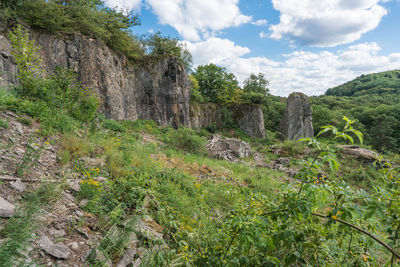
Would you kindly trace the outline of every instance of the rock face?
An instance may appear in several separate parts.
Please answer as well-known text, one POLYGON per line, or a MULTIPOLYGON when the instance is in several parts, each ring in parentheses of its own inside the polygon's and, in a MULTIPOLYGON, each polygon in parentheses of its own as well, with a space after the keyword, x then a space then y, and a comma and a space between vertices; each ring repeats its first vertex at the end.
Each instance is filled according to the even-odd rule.
MULTIPOLYGON (((249 135, 256 138, 263 138, 266 136, 265 131, 263 114, 261 108, 257 105, 243 104, 232 106, 229 110, 232 114, 233 120, 235 124, 239 126, 239 128, 249 135)), ((216 104, 198 104, 190 107, 190 119, 191 127, 197 129, 203 128, 211 124, 216 124, 218 125, 221 121, 221 109, 216 104)))
POLYGON ((314 136, 314 132, 312 124, 312 111, 310 103, 308 97, 304 94, 296 92, 289 95, 285 112, 283 117, 280 122, 279 128, 278 129, 283 139, 292 140, 297 140, 304 137, 310 137, 314 136))
POLYGON ((237 161, 240 159, 249 157, 252 153, 251 146, 247 143, 241 140, 233 138, 223 138, 218 135, 213 135, 212 139, 210 140, 206 146, 206 148, 211 156, 221 159, 231 161, 237 161))
MULTIPOLYGON (((101 103, 101 111, 109 118, 118 120, 125 119, 131 120, 142 119, 152 119, 161 125, 170 124, 174 126, 181 124, 189 126, 189 80, 182 64, 175 58, 166 58, 140 65, 129 62, 126 57, 113 51, 101 42, 78 34, 68 35, 58 38, 51 34, 40 32, 32 32, 32 37, 41 48, 40 53, 42 60, 43 67, 49 71, 57 67, 70 68, 77 72, 80 80, 84 86, 89 88, 96 93, 101 103)), ((17 70, 10 54, 10 44, 6 38, 6 31, 0 27, 0 78, 0 85, 16 83, 14 76, 17 70)))
POLYGON ((260 107, 257 105, 244 104, 246 105, 241 105, 237 107, 234 107, 235 112, 234 113, 234 120, 237 125, 246 133, 253 137, 260 138, 265 138, 266 136, 264 122, 264 118, 263 113, 260 107))

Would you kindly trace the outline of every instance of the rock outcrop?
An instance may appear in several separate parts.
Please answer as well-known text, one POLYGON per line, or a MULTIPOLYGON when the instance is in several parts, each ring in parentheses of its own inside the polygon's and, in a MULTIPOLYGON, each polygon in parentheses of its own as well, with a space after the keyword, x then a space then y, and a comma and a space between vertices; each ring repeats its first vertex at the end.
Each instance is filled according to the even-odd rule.
POLYGON ((296 92, 289 95, 285 112, 280 122, 278 129, 283 139, 292 140, 297 140, 304 137, 310 137, 314 136, 314 132, 312 124, 312 111, 310 103, 308 98, 305 94, 296 92))
POLYGON ((253 137, 260 138, 265 138, 266 136, 264 122, 264 118, 263 113, 261 109, 258 105, 243 104, 232 108, 234 115, 233 114, 235 123, 239 126, 239 128, 249 135, 253 137))
POLYGON ((224 138, 218 135, 213 135, 212 139, 207 143, 206 148, 208 151, 209 155, 223 160, 233 161, 237 161, 240 159, 249 157, 252 153, 251 146, 247 143, 242 140, 237 139, 233 138, 224 138))
MULTIPOLYGON (((131 64, 126 57, 111 50, 100 41, 77 34, 66 35, 61 38, 48 33, 32 31, 32 37, 41 48, 40 53, 42 60, 43 67, 49 71, 57 67, 70 68, 77 72, 83 85, 96 93, 101 103, 101 111, 109 118, 118 120, 125 119, 131 120, 142 119, 152 119, 161 125, 170 124, 175 126, 179 124, 190 125, 189 112, 189 80, 183 66, 178 59, 173 57, 156 60, 145 64, 131 64)), ((15 83, 16 66, 13 62, 10 52, 11 47, 6 37, 6 31, 0 29, 0 85, 15 83)))
MULTIPOLYGON (((266 134, 264 124, 264 117, 261 108, 257 105, 243 104, 239 104, 232 107, 228 110, 231 113, 233 121, 240 129, 249 135, 256 138, 265 138, 266 134)), ((214 104, 206 103, 208 104, 198 104, 190 106, 190 119, 191 127, 195 129, 203 128, 212 124, 220 125, 222 116, 221 112, 221 108, 214 104)))

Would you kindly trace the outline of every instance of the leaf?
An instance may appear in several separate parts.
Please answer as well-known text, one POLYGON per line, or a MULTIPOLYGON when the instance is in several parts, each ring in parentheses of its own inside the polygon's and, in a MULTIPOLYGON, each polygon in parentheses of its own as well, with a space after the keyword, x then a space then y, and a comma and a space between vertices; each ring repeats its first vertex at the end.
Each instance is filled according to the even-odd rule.
POLYGON ((354 140, 351 136, 347 134, 343 134, 345 138, 351 142, 351 144, 354 144, 354 140))
POLYGON ((331 171, 332 172, 334 172, 338 170, 339 168, 339 164, 335 159, 331 158, 328 159, 328 160, 331 171))

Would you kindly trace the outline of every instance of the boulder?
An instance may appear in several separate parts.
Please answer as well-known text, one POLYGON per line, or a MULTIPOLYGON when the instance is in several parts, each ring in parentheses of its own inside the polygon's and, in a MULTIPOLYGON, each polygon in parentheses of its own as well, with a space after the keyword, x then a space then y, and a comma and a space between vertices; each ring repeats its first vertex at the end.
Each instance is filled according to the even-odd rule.
POLYGON ((285 112, 280 122, 278 129, 280 133, 282 138, 288 140, 297 140, 304 137, 310 137, 314 136, 314 132, 312 124, 312 109, 308 98, 305 94, 296 92, 289 95, 285 112))
POLYGON ((39 241, 39 247, 43 250, 48 254, 56 258, 61 259, 67 259, 71 253, 70 249, 62 243, 60 243, 54 244, 47 236, 43 235, 39 241))
MULTIPOLYGON (((353 157, 359 160, 369 164, 374 162, 379 158, 379 154, 374 151, 364 148, 362 148, 356 145, 339 145, 338 147, 340 150, 342 154, 348 155, 353 157)), ((382 163, 388 162, 386 159, 382 159, 382 163)))
POLYGON ((15 210, 15 206, 11 203, 1 197, 0 198, 0 217, 5 218, 9 218, 14 214, 15 210))
POLYGON ((237 161, 242 158, 248 158, 252 153, 251 146, 244 141, 238 139, 232 138, 224 138, 216 134, 214 134, 206 146, 210 156, 225 160, 232 161, 237 161))

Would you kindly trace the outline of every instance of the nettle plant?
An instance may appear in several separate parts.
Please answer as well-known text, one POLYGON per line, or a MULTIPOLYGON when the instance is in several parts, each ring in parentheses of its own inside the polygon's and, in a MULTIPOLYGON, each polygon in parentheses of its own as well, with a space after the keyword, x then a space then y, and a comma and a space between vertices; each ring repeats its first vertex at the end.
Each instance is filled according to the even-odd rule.
MULTIPOLYGON (((394 265, 400 256, 397 251, 400 227, 400 179, 397 171, 387 163, 381 163, 382 159, 377 159, 382 187, 374 187, 372 192, 350 187, 338 173, 340 166, 336 156, 336 147, 331 143, 321 142, 316 138, 304 138, 298 141, 307 144, 313 151, 311 158, 301 160, 302 167, 296 177, 301 182, 299 186, 289 184, 282 186, 277 198, 272 200, 260 194, 252 194, 244 201, 238 201, 223 225, 224 230, 218 243, 226 246, 222 248, 216 248, 212 256, 217 256, 216 262, 231 266, 239 266, 245 264, 269 266, 285 265, 306 266, 347 266, 394 265)), ((353 121, 344 116, 346 124, 342 130, 332 126, 325 126, 318 135, 329 133, 333 136, 331 140, 341 139, 354 144, 354 135, 362 144, 363 134, 352 127, 353 121)))

